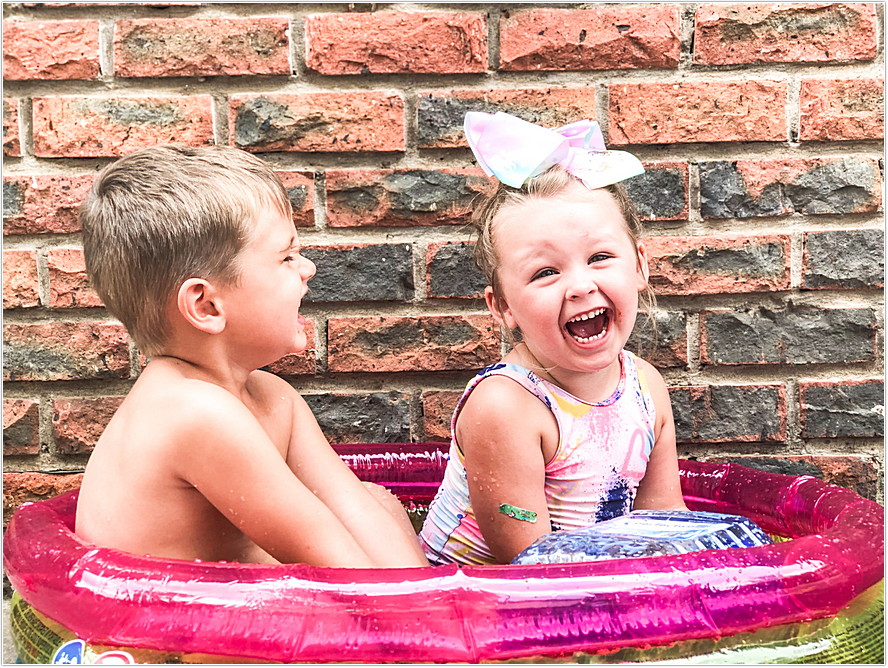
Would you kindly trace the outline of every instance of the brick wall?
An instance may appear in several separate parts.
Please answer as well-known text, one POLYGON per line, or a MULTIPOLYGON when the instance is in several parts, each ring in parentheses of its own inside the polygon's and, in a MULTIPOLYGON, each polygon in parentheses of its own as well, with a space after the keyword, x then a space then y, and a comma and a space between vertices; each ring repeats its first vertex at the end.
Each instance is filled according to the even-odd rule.
POLYGON ((883 414, 883 20, 881 3, 722 3, 530 4, 347 4, 6 3, 4 10, 3 190, 4 420, 4 508, 76 485, 90 449, 145 362, 86 282, 75 210, 98 168, 129 151, 164 141, 231 144, 259 154, 275 166, 288 186, 307 255, 320 265, 305 311, 314 326, 310 352, 284 359, 272 367, 304 393, 331 441, 445 440, 454 399, 473 372, 502 353, 480 296, 484 284, 470 262, 466 221, 474 197, 488 186, 461 137, 463 111, 501 109, 552 127, 587 116, 601 122, 609 144, 634 151, 649 171, 627 184, 647 223, 653 284, 659 294, 656 348, 646 325, 633 338, 661 368, 671 387, 681 456, 739 460, 774 470, 815 475, 880 497, 883 414))

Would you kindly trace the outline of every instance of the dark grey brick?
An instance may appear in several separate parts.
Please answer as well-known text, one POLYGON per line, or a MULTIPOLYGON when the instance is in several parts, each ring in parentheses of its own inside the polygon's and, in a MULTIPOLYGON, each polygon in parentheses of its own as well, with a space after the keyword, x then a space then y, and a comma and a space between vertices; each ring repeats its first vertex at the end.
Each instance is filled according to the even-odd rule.
POLYGON ((781 215, 793 213, 816 214, 848 214, 873 209, 880 184, 878 165, 869 159, 846 158, 818 164, 789 182, 776 181, 765 186, 757 196, 751 194, 736 163, 724 161, 703 162, 699 164, 700 181, 701 213, 706 218, 740 218, 781 215))
POLYGON ((487 283, 483 274, 476 266, 472 258, 472 244, 463 242, 444 245, 436 251, 428 266, 430 297, 482 297, 487 283))
POLYGON ((723 161, 700 163, 699 168, 700 181, 701 213, 705 218, 741 218, 785 214, 790 211, 788 202, 783 194, 780 184, 767 185, 758 197, 750 196, 742 176, 734 163, 723 161))
POLYGON ((731 441, 754 442, 780 441, 785 439, 785 407, 779 386, 710 386, 709 387, 675 388, 670 390, 677 440, 681 442, 726 442, 731 441))
POLYGON ((304 248, 302 254, 317 265, 317 273, 309 282, 309 291, 306 297, 306 302, 402 301, 412 299, 414 289, 411 246, 404 244, 378 244, 347 249, 331 248, 304 248))
POLYGON ((437 170, 407 170, 393 172, 384 178, 383 186, 388 196, 391 212, 397 215, 402 215, 440 211, 455 204, 465 205, 478 195, 469 187, 467 177, 463 174, 445 172, 437 170))
POLYGON ((763 457, 741 456, 739 457, 731 457, 717 458, 721 461, 739 464, 746 467, 770 473, 795 476, 812 476, 820 479, 824 478, 822 470, 810 462, 802 460, 791 460, 774 457, 763 457))
POLYGON ((23 184, 16 180, 4 179, 2 187, 2 213, 3 217, 20 215, 22 212, 25 196, 23 184))
POLYGON ((882 436, 884 431, 884 385, 882 381, 870 382, 802 385, 802 412, 803 436, 815 438, 852 437, 873 437, 882 436))
POLYGON ((839 288, 882 287, 884 282, 884 230, 872 229, 870 230, 847 230, 809 233, 805 235, 805 263, 803 281, 803 287, 811 289, 822 288, 839 288))
POLYGON ((644 313, 639 314, 635 327, 625 347, 658 367, 687 367, 687 317, 685 312, 656 310, 651 318, 644 313))
POLYGON ((624 182, 624 186, 630 198, 635 205, 642 219, 649 220, 674 220, 687 218, 687 193, 684 176, 681 169, 655 166, 647 168, 646 172, 624 182))
POLYGON ((874 356, 875 318, 870 309, 836 309, 790 308, 782 310, 761 309, 744 312, 708 312, 703 314, 703 362, 711 364, 798 364, 856 362, 873 360, 874 356))
POLYGON ((329 119, 320 113, 297 118, 287 106, 262 97, 246 101, 237 111, 234 123, 234 139, 237 147, 257 147, 281 141, 295 142, 310 132, 329 129, 330 125, 329 119))
POLYGON ((406 442, 410 441, 410 419, 409 396, 395 392, 361 394, 339 394, 305 395, 305 399, 318 421, 325 435, 331 442, 344 443, 363 443, 406 442))

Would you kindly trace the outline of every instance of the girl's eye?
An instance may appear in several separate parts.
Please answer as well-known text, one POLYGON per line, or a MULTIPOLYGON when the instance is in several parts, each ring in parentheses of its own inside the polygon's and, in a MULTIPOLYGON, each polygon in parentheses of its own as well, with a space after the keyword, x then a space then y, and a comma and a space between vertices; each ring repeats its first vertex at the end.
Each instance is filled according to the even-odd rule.
POLYGON ((548 268, 539 271, 532 276, 531 281, 533 281, 553 275, 556 273, 554 269, 548 268))
POLYGON ((589 264, 602 261, 610 258, 610 255, 603 253, 597 253, 589 258, 588 262, 589 264))

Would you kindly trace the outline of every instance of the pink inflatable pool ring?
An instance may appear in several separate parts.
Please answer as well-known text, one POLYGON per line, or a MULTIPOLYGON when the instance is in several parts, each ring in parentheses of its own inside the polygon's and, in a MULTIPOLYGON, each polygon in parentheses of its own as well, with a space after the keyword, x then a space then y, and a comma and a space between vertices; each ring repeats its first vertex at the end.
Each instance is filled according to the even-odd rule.
MULTIPOLYGON (((72 533, 77 492, 21 507, 11 521, 4 542, 5 567, 15 590, 32 608, 90 644, 283 662, 471 662, 600 653, 723 636, 834 615, 883 578, 883 507, 850 491, 812 478, 770 474, 736 465, 682 461, 682 487, 688 508, 747 516, 770 533, 792 540, 757 548, 707 551, 658 557, 553 565, 376 570, 327 569, 296 565, 273 566, 186 562, 143 557, 85 544, 72 533)), ((444 472, 444 446, 437 444, 386 444, 336 447, 361 478, 387 485, 407 504, 428 504, 444 472)))

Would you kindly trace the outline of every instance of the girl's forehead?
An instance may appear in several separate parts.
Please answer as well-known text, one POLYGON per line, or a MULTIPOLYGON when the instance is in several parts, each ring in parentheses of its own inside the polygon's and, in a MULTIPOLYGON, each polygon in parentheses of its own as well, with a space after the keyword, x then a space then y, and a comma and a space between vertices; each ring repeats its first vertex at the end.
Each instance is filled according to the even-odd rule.
POLYGON ((611 193, 603 189, 589 190, 581 185, 569 187, 552 196, 542 197, 533 197, 521 202, 510 203, 502 208, 495 217, 492 230, 494 239, 520 229, 523 233, 542 237, 568 230, 572 233, 583 232, 590 236, 624 235, 631 239, 628 224, 618 201, 611 193))

